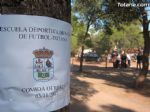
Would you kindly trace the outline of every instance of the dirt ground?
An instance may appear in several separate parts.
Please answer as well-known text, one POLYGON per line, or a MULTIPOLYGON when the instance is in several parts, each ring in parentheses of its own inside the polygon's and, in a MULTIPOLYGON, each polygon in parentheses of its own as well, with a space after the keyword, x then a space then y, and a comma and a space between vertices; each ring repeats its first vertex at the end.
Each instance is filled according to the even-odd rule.
POLYGON ((79 67, 79 63, 75 61, 73 61, 71 67, 71 102, 70 111, 73 112, 150 112, 150 70, 149 72, 147 80, 145 82, 145 86, 141 89, 135 89, 134 87, 134 83, 135 79, 138 74, 139 70, 136 69, 136 64, 133 62, 131 68, 123 69, 116 69, 112 68, 112 64, 110 63, 108 64, 108 68, 105 68, 105 63, 86 62, 84 63, 83 72, 81 73, 78 72, 79 67))

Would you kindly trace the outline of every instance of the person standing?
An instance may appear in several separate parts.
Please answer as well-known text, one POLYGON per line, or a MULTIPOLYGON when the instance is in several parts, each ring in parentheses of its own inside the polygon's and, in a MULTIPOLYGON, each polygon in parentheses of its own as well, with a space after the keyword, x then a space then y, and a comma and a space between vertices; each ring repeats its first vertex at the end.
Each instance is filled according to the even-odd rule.
POLYGON ((123 52, 121 58, 121 66, 122 68, 126 68, 127 66, 126 62, 127 58, 126 54, 127 53, 123 52))
POLYGON ((137 55, 137 69, 141 69, 142 59, 142 54, 139 50, 139 53, 137 55))
POLYGON ((121 56, 122 55, 118 54, 116 60, 116 67, 119 68, 120 68, 121 60, 121 56))
POLYGON ((117 51, 113 51, 112 55, 112 59, 113 67, 116 68, 116 61, 117 55, 117 51))
POLYGON ((129 53, 127 53, 126 57, 127 55, 128 67, 132 66, 131 65, 131 57, 129 53))
POLYGON ((106 49, 105 54, 105 68, 107 68, 108 62, 108 51, 106 49))

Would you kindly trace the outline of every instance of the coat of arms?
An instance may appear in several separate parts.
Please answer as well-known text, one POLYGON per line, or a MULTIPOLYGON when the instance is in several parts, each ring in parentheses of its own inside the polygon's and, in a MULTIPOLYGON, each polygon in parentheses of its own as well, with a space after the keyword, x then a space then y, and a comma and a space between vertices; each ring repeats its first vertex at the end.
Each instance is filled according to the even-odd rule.
POLYGON ((34 50, 33 53, 35 56, 35 58, 33 60, 33 76, 35 80, 40 81, 47 81, 53 78, 54 74, 54 64, 52 56, 53 56, 53 51, 50 50, 45 48, 41 48, 43 49, 34 50))

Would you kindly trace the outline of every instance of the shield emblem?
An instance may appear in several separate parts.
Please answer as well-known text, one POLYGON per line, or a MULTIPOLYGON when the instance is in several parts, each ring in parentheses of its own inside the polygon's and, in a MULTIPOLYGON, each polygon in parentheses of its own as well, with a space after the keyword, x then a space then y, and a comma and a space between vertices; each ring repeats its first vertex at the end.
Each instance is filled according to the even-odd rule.
POLYGON ((35 58, 33 60, 33 76, 36 81, 48 81, 54 77, 54 62, 52 57, 53 53, 53 52, 47 49, 43 48, 44 49, 41 49, 33 51, 33 53, 35 56, 35 58))

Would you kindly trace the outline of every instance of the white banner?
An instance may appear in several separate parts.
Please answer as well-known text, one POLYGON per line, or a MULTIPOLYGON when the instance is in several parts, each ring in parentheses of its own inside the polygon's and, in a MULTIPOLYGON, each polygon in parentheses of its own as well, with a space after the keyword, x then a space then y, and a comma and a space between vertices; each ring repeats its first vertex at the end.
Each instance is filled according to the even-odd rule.
POLYGON ((69 23, 65 22, 55 19, 47 17, 39 16, 15 15, 0 15, 0 111, 3 112, 48 112, 52 111, 57 110, 69 104, 70 98, 70 66, 69 62, 70 58, 70 44, 71 26, 69 23))

